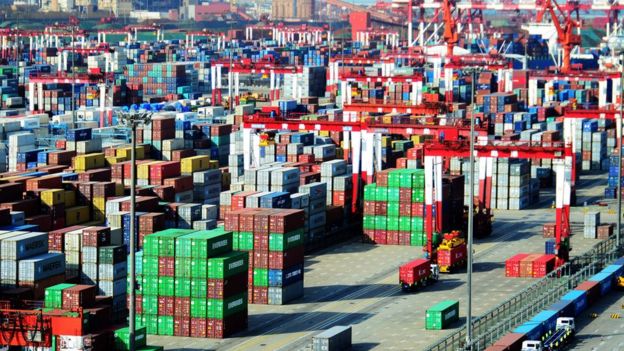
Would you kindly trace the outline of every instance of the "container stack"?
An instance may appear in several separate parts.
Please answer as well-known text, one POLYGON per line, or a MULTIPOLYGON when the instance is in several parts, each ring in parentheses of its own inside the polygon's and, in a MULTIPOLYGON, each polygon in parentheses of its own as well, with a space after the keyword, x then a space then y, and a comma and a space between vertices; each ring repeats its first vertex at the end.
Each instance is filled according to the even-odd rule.
POLYGON ((326 85, 326 67, 322 66, 305 66, 302 73, 284 74, 283 97, 290 97, 294 98, 307 97, 320 97, 324 96, 326 85))
MULTIPOLYGON (((327 194, 327 184, 322 182, 313 182, 315 183, 306 184, 299 186, 299 194, 295 194, 299 201, 299 208, 304 210, 304 226, 305 242, 310 243, 322 241, 326 234, 327 214, 326 208, 327 194)), ((292 202, 296 205, 297 201, 292 202)), ((297 208, 295 205, 293 208, 297 208)))
POLYGON ((364 217, 363 221, 364 235, 371 241, 378 244, 421 246, 425 245, 426 239, 424 228, 424 169, 390 169, 378 173, 377 177, 378 183, 367 185, 364 190, 364 217))
POLYGON ((18 160, 18 155, 20 159, 24 153, 30 151, 35 150, 36 144, 35 135, 30 132, 20 132, 9 135, 8 154, 8 171, 23 171, 27 169, 26 159, 18 160))
POLYGON ((284 304, 303 295, 304 223, 304 214, 302 210, 279 209, 245 209, 230 212, 225 221, 225 229, 234 231, 234 249, 249 252, 249 303, 279 305, 284 304))
POLYGON ((137 276, 140 288, 137 292, 137 321, 146 326, 148 334, 217 338, 222 338, 245 329, 247 325, 247 286, 248 254, 232 252, 232 233, 219 229, 207 231, 197 231, 181 229, 169 229, 146 236, 141 273, 137 276))
MULTIPOLYGON (((604 191, 604 197, 607 199, 613 199, 617 198, 618 174, 618 163, 617 146, 613 151, 613 152, 609 158, 609 176, 607 179, 607 186, 604 191)), ((621 166, 624 168, 624 161, 621 166)), ((624 185, 624 181, 622 181, 622 185, 624 185)), ((624 172, 621 173, 624 174, 624 172)))
POLYGON ((583 227, 584 238, 592 239, 596 239, 598 226, 600 225, 600 212, 592 212, 594 211, 585 213, 584 218, 584 229, 583 227))
POLYGON ((529 254, 521 253, 510 258, 506 261, 505 268, 506 266, 505 275, 508 277, 533 278, 542 278, 556 268, 556 256, 553 254, 529 254))

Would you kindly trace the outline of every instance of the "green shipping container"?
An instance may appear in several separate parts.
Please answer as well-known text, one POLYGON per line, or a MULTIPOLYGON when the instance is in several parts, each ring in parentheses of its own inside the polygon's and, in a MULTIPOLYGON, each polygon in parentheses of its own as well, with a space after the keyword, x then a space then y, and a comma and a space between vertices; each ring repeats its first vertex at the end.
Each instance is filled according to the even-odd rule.
MULTIPOLYGON (((400 213, 400 204, 397 202, 388 202, 387 205, 387 216, 390 217, 398 217, 400 213)), ((398 195, 397 198, 398 200, 398 195)))
POLYGON ((154 276, 158 275, 158 257, 156 256, 144 256, 143 259, 143 274, 147 276, 154 276))
POLYGON ((425 239, 424 234, 420 233, 411 233, 410 240, 410 245, 413 246, 424 246, 425 242, 424 237, 425 239))
POLYGON ((159 285, 157 276, 144 276, 142 282, 143 280, 143 293, 147 295, 158 295, 158 287, 159 285))
POLYGON ((234 232, 232 236, 232 250, 237 251, 239 250, 239 245, 240 233, 238 232, 234 232))
POLYGON ((375 201, 379 201, 386 202, 388 201, 388 192, 386 187, 381 187, 377 186, 375 192, 375 201))
POLYGON ((239 232, 239 250, 242 251, 252 251, 254 248, 253 232, 239 232))
POLYGON ((391 231, 395 231, 399 230, 399 217, 389 216, 387 218, 387 230, 391 231))
POLYGON ((204 296, 203 298, 191 298, 190 305, 190 313, 191 317, 196 318, 206 318, 207 312, 207 300, 204 296))
POLYGON ((404 231, 410 231, 411 229, 411 221, 412 217, 411 217, 401 216, 403 217, 399 217, 399 229, 397 230, 404 231))
POLYGON ((413 188, 412 191, 412 202, 415 203, 420 203, 424 202, 424 189, 422 188, 413 188))
POLYGON ((374 184, 368 184, 370 185, 366 185, 364 189, 364 200, 369 201, 375 201, 376 199, 376 185, 374 184))
POLYGON ((232 232, 227 232, 221 229, 215 229, 211 230, 207 230, 194 232, 183 236, 177 237, 176 242, 183 257, 188 257, 205 259, 210 257, 214 257, 224 253, 232 251, 232 232))
MULTIPOLYGON (((130 328, 126 327, 115 330, 114 334, 115 340, 115 350, 124 351, 130 350, 130 342, 129 329, 130 328)), ((135 346, 138 348, 146 346, 146 327, 136 327, 134 336, 135 346)))
POLYGON ((197 278, 206 279, 207 277, 208 261, 207 259, 202 259, 196 258, 191 260, 190 264, 190 268, 191 270, 190 274, 192 278, 197 278))
POLYGON ((160 346, 148 346, 150 345, 142 347, 135 349, 138 351, 163 351, 164 349, 164 347, 160 346))
POLYGON ((300 229, 283 234, 279 233, 269 233, 269 251, 282 251, 287 250, 291 248, 296 247, 303 245, 304 241, 304 229, 300 229))
POLYGON ((175 260, 175 276, 178 277, 190 278, 192 276, 191 271, 191 260, 190 258, 180 257, 176 257, 175 260))
POLYGON ((175 280, 175 296, 178 297, 190 297, 191 293, 191 279, 189 278, 176 277, 175 280))
POLYGON ((409 217, 411 224, 411 229, 410 229, 412 233, 423 233, 424 231, 424 221, 423 217, 409 217))
POLYGON ((219 257, 210 258, 208 261, 208 279, 223 279, 241 273, 248 271, 249 254, 246 252, 231 252, 219 257))
POLYGON ((191 279, 190 290, 190 296, 192 297, 201 298, 201 297, 205 298, 207 293, 207 280, 205 279, 191 279))
POLYGON ((174 278, 172 277, 168 277, 162 276, 158 278, 158 294, 161 296, 174 296, 174 278))
POLYGON ((156 295, 144 295, 142 299, 142 304, 143 312, 144 314, 153 315, 157 315, 158 313, 158 296, 156 295))
MULTIPOLYGON (((153 234, 158 234, 158 257, 172 257, 176 255, 176 240, 177 238, 194 232, 194 230, 188 229, 168 229, 153 234)), ((149 235, 145 237, 149 237, 149 235)))
POLYGON ((425 326, 427 330, 440 330, 445 329, 451 324, 458 320, 459 316, 459 302, 455 300, 445 300, 433 306, 426 311, 425 322, 425 326))
POLYGON ((243 293, 227 299, 222 300, 216 299, 207 299, 208 311, 207 318, 211 318, 222 319, 236 313, 243 311, 247 308, 247 293, 243 293))
POLYGON ((268 287, 268 269, 257 268, 253 268, 253 285, 255 286, 264 287, 268 287))
POLYGON ((383 216, 376 216, 375 219, 375 229, 384 230, 388 229, 387 228, 387 224, 388 218, 383 216))
POLYGON ((391 187, 387 189, 387 199, 388 203, 398 203, 400 198, 400 188, 396 187, 391 187))
POLYGON ((44 304, 45 308, 59 309, 62 308, 63 290, 72 287, 76 285, 74 284, 61 283, 47 288, 45 290, 44 304))
POLYGON ((158 316, 158 334, 160 335, 173 336, 174 332, 174 321, 173 316, 158 316))
POLYGON ((150 234, 144 237, 143 246, 144 256, 153 256, 157 257, 158 255, 158 246, 159 234, 158 232, 156 233, 150 234))
POLYGON ((158 334, 158 323, 159 325, 158 316, 156 315, 144 314, 144 321, 147 333, 150 334, 158 334))
POLYGON ((394 170, 389 172, 388 177, 388 186, 392 188, 399 188, 401 183, 401 170, 394 170))
POLYGON ((365 229, 369 229, 374 230, 375 228, 375 218, 377 218, 373 215, 364 215, 363 218, 363 228, 365 229))

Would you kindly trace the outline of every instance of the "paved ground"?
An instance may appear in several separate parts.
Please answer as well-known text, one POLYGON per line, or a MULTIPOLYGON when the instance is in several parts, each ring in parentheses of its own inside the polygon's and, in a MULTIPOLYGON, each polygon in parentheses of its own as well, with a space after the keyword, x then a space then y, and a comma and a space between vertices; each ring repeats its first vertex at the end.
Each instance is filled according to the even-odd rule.
POLYGON ((620 291, 613 291, 599 302, 587 310, 586 313, 576 320, 578 331, 571 349, 575 350, 592 351, 607 351, 624 350, 624 293, 620 291), (612 314, 616 314, 620 316, 619 320, 612 318, 612 314), (590 316, 593 313, 599 314, 595 319, 590 316))
MULTIPOLYGON (((234 338, 219 340, 150 336, 147 342, 170 349, 197 350, 201 349, 238 350, 297 350, 306 349, 313 335, 334 325, 353 324, 354 350, 420 350, 451 331, 424 331, 424 314, 426 309, 441 300, 456 299, 460 301, 460 316, 466 316, 466 274, 460 273, 443 276, 441 282, 412 294, 401 293, 397 283, 397 266, 423 254, 420 247, 374 246, 353 241, 330 248, 315 255, 306 256, 305 297, 292 304, 284 306, 250 305, 249 330, 234 338)), ((545 192, 539 209, 516 211, 496 211, 494 221, 494 234, 489 238, 475 242, 475 260, 473 280, 473 314, 478 315, 495 306, 530 283, 532 279, 504 278, 504 260, 519 252, 540 253, 544 251, 544 240, 541 236, 543 223, 555 221, 555 212, 549 205, 554 199, 552 193, 545 192)), ((582 238, 583 207, 572 209, 573 234, 572 238, 573 256, 584 252, 598 241, 582 238)), ((606 181, 604 176, 592 175, 580 184, 585 186, 578 191, 579 203, 590 202, 600 198, 606 181)), ((614 221, 609 209, 602 207, 604 221, 614 221)), ((458 329, 465 322, 465 317, 453 326, 458 329)))

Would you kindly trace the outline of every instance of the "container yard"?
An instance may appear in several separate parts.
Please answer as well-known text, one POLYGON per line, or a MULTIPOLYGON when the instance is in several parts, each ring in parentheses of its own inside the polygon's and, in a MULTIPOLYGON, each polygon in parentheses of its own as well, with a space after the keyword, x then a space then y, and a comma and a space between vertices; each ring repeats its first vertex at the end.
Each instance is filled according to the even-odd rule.
POLYGON ((341 350, 514 351, 622 349, 623 340, 606 320, 619 318, 624 282, 624 246, 622 242, 622 118, 624 62, 618 3, 546 1, 377 1, 374 5, 339 0, 291 2, 276 0, 256 3, 184 3, 179 7, 158 0, 135 9, 132 5, 14 2, 0 31, 0 347, 9 350, 341 350))

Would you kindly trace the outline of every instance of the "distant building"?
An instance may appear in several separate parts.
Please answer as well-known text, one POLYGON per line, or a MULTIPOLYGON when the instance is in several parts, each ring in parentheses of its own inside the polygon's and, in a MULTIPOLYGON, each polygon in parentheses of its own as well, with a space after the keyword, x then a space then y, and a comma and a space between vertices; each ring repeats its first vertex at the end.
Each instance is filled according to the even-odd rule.
POLYGON ((117 16, 128 15, 132 12, 132 0, 98 0, 98 9, 104 11, 109 11, 113 13, 117 16))
POLYGON ((314 0, 273 0, 272 11, 271 17, 275 20, 310 20, 314 19, 314 7, 315 3, 314 0))

